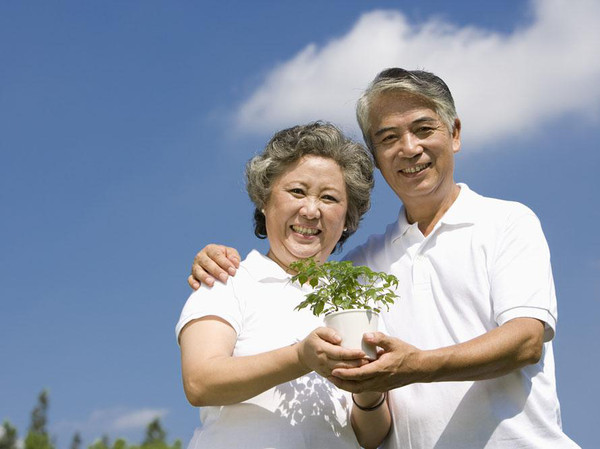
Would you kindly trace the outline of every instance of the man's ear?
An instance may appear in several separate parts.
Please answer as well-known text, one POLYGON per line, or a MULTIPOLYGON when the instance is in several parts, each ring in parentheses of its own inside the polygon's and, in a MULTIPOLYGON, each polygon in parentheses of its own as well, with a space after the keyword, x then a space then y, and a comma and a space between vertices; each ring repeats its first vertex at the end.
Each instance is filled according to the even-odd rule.
POLYGON ((460 136, 461 130, 461 124, 460 119, 456 118, 454 122, 454 124, 452 132, 453 148, 453 152, 456 153, 460 151, 461 147, 461 140, 460 136))
POLYGON ((376 155, 376 150, 370 145, 368 145, 368 148, 370 152, 373 159, 374 164, 375 168, 380 169, 376 155))

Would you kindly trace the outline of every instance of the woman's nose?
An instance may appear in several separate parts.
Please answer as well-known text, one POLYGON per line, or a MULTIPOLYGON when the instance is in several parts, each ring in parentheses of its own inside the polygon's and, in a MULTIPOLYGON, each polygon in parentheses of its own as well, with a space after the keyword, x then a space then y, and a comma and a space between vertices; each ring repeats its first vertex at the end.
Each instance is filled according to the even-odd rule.
POLYGON ((300 212, 302 215, 309 219, 314 219, 320 217, 320 211, 318 201, 310 198, 306 198, 300 212))

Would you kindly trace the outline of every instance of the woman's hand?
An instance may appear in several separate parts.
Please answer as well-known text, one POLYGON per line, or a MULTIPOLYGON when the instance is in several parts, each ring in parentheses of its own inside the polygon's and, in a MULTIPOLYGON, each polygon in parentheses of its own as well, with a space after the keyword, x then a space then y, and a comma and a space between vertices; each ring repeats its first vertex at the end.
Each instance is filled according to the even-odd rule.
POLYGON ((307 337, 296 345, 298 353, 298 358, 301 364, 310 371, 314 371, 326 378, 330 377, 333 370, 337 368, 357 368, 369 362, 365 358, 365 354, 362 350, 348 349, 340 346, 341 339, 332 328, 320 327, 311 332, 307 337))

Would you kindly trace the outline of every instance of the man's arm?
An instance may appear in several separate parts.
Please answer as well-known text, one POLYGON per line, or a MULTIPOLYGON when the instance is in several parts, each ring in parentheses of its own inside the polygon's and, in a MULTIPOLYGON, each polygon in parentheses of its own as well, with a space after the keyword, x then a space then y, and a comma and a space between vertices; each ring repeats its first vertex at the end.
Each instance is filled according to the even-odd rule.
POLYGON ((188 278, 188 283, 192 289, 197 290, 202 283, 212 288, 216 278, 225 284, 229 275, 234 276, 241 260, 239 253, 235 248, 227 247, 223 245, 209 244, 196 254, 192 267, 190 276, 188 278))
POLYGON ((542 355, 544 331, 544 323, 534 318, 516 318, 472 340, 455 345, 433 350, 421 350, 407 343, 380 333, 365 334, 365 341, 381 347, 384 351, 377 360, 359 368, 333 370, 331 380, 336 386, 352 392, 373 391, 386 391, 414 383, 449 381, 471 381, 488 379, 501 376, 530 364, 537 363, 542 355))

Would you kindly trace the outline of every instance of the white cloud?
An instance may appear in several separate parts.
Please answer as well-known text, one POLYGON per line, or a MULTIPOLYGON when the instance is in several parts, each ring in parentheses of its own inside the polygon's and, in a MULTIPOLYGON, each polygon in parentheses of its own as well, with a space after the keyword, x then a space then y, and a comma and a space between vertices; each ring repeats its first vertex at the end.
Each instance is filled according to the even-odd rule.
POLYGON ((113 424, 114 430, 127 430, 143 428, 147 426, 154 418, 161 418, 167 414, 167 409, 142 409, 123 414, 114 420, 113 424))
POLYGON ((162 418, 168 414, 168 410, 161 408, 151 408, 133 409, 122 407, 113 407, 113 408, 97 410, 92 412, 87 419, 79 421, 62 421, 53 426, 51 430, 66 435, 70 435, 77 431, 81 433, 85 438, 96 438, 101 435, 107 434, 111 435, 122 436, 121 432, 135 431, 144 429, 154 418, 162 418))
POLYGON ((329 120, 358 135, 354 114, 355 101, 368 83, 381 69, 394 66, 432 71, 442 77, 452 90, 468 141, 474 146, 540 127, 543 123, 566 114, 587 114, 595 117, 600 108, 600 4, 597 0, 535 0, 531 2, 532 18, 527 25, 507 35, 474 27, 461 27, 433 18, 421 24, 411 24, 400 11, 375 11, 362 15, 348 33, 322 45, 311 43, 291 59, 270 70, 262 83, 236 111, 236 121, 240 129, 247 132, 269 132, 290 125, 318 119, 329 120))

